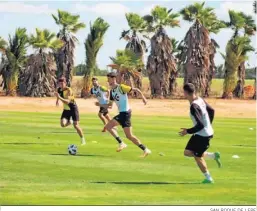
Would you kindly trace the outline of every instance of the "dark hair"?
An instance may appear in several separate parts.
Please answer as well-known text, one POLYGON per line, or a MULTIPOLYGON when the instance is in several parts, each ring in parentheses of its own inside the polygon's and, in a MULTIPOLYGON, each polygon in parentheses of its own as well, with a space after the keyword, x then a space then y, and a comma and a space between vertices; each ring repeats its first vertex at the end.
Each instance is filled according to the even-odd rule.
POLYGON ((94 80, 98 81, 98 78, 94 77, 93 76, 92 81, 94 80))
POLYGON ((186 83, 183 87, 183 90, 187 92, 189 94, 194 94, 195 92, 195 88, 194 84, 190 83, 186 83))
POLYGON ((66 82, 66 78, 64 77, 60 77, 58 80, 58 82, 66 82))
POLYGON ((111 72, 107 74, 107 77, 114 78, 118 77, 116 76, 118 75, 114 72, 111 72))

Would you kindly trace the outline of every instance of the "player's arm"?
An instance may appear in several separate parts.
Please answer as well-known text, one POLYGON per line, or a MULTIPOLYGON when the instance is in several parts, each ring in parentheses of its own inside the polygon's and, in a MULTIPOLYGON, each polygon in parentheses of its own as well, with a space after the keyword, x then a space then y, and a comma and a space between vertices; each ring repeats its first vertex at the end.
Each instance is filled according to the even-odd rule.
POLYGON ((57 96, 56 102, 56 106, 59 106, 59 98, 57 96))
POLYGON ((142 90, 140 90, 137 88, 132 88, 132 91, 134 91, 140 94, 144 104, 146 105, 147 103, 147 101, 145 97, 141 91, 142 90))
POLYGON ((206 107, 209 117, 211 123, 212 123, 214 118, 215 112, 215 110, 205 101, 204 101, 206 105, 206 107))
POLYGON ((194 117, 196 121, 196 125, 194 127, 187 129, 187 133, 189 134, 193 134, 198 132, 202 130, 204 127, 204 125, 202 121, 203 117, 202 112, 199 106, 193 103, 190 108, 190 111, 193 116, 194 117))
POLYGON ((106 108, 110 108, 110 110, 113 106, 114 97, 113 99, 113 97, 107 88, 103 87, 101 87, 105 90, 102 90, 108 92, 108 96, 109 100, 108 104, 99 104, 97 101, 96 105, 102 107, 106 108))
POLYGON ((63 102, 65 104, 69 104, 71 100, 71 94, 72 94, 70 90, 68 92, 68 99, 65 99, 60 96, 59 93, 56 93, 57 98, 63 102))

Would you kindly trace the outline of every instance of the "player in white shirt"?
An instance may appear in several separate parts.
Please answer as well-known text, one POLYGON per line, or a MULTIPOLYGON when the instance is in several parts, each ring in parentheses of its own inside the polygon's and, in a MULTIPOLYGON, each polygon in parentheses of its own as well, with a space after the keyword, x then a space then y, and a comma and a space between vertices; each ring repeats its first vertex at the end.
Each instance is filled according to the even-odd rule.
POLYGON ((147 103, 146 99, 140 90, 136 88, 132 88, 123 84, 118 84, 116 80, 116 74, 112 72, 107 75, 109 85, 111 86, 110 97, 110 101, 108 105, 101 105, 99 106, 108 107, 112 107, 113 103, 113 101, 115 102, 118 108, 119 112, 119 114, 106 124, 104 128, 111 133, 112 136, 118 141, 119 145, 117 149, 118 153, 128 146, 119 138, 117 131, 113 129, 116 126, 121 125, 127 138, 140 148, 144 152, 142 156, 140 157, 145 157, 151 153, 151 152, 147 147, 143 145, 137 137, 133 135, 132 131, 131 122, 131 110, 129 105, 127 93, 131 92, 129 91, 134 91, 138 92, 141 96, 145 105, 147 103))
POLYGON ((193 134, 188 142, 183 155, 190 157, 194 157, 196 162, 201 170, 205 177, 202 183, 212 183, 214 182, 208 170, 206 162, 204 158, 209 158, 214 159, 217 163, 219 167, 221 167, 220 154, 219 152, 212 153, 210 152, 206 152, 210 145, 210 141, 213 137, 214 132, 211 124, 214 118, 214 114, 215 112, 213 108, 209 105, 200 97, 196 96, 195 91, 195 86, 191 83, 185 84, 183 88, 185 97, 189 100, 190 104, 190 117, 193 121, 194 127, 190 128, 191 129, 181 128, 179 135, 184 136, 187 134, 193 134))
MULTIPOLYGON (((108 105, 109 91, 105 86, 101 86, 99 83, 97 78, 95 77, 93 77, 92 80, 93 87, 91 88, 90 93, 96 97, 98 102, 96 102, 96 104, 97 106, 102 105, 108 105)), ((109 108, 100 106, 100 109, 98 115, 99 117, 102 121, 105 126, 111 119, 108 113, 108 109, 109 108)), ((101 131, 104 132, 105 132, 105 130, 101 131)))

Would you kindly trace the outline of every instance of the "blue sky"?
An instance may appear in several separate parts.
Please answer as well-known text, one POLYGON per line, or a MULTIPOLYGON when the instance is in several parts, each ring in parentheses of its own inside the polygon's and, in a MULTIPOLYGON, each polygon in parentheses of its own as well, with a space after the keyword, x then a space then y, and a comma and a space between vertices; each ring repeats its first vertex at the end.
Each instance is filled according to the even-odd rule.
MULTIPOLYGON (((84 63, 85 61, 85 55, 84 42, 89 32, 89 21, 93 22, 97 17, 101 17, 110 24, 110 26, 104 38, 104 44, 99 53, 97 58, 97 62, 100 68, 106 68, 106 65, 111 63, 109 56, 115 56, 117 49, 124 49, 126 44, 125 40, 118 40, 122 31, 128 29, 127 22, 125 16, 125 12, 134 12, 142 15, 149 14, 150 10, 157 4, 165 7, 172 8, 176 12, 187 5, 193 2, 193 1, 122 1, 37 1, 8 1, 10 2, 0 1, 0 21, 1 27, 0 36, 6 39, 8 38, 8 33, 12 35, 17 27, 24 27, 28 29, 29 34, 34 33, 36 27, 44 29, 45 28, 57 33, 59 29, 55 23, 51 15, 52 13, 56 14, 57 9, 65 10, 75 14, 79 14, 81 18, 80 20, 86 24, 86 28, 78 32, 77 35, 79 42, 77 45, 75 53, 75 64, 84 63)), ((228 9, 233 9, 237 11, 243 11, 248 14, 252 14, 252 1, 207 1, 205 5, 214 7, 217 15, 220 19, 228 20, 228 9)), ((211 37, 215 39, 220 46, 219 52, 220 51, 224 53, 226 44, 233 32, 229 29, 222 29, 217 35, 211 34, 211 37)), ((167 28, 168 35, 182 41, 191 24, 181 20, 181 28, 167 28)), ((253 52, 249 57, 248 65, 251 67, 256 65, 256 56, 253 52)), ((218 52, 215 58, 216 64, 223 64, 224 62, 218 52)), ((252 45, 256 47, 256 37, 251 37, 252 45)), ((29 53, 33 52, 30 48, 29 53)), ((147 60, 147 54, 144 59, 147 60)))

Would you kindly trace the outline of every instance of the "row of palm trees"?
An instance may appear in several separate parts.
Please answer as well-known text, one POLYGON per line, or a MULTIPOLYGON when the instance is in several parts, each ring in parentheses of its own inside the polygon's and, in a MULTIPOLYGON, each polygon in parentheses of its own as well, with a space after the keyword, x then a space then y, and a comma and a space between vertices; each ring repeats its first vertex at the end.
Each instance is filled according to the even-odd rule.
MULTIPOLYGON (((164 7, 156 6, 149 15, 141 16, 135 13, 129 13, 125 14, 128 23, 129 29, 121 33, 121 37, 127 41, 125 50, 117 50, 116 57, 111 57, 111 67, 118 70, 120 80, 128 84, 141 88, 142 84, 142 73, 146 69, 150 82, 151 93, 153 97, 166 97, 172 95, 176 92, 176 81, 179 71, 184 71, 184 82, 193 82, 202 96, 209 96, 211 81, 216 67, 214 62, 214 58, 218 45, 215 40, 210 38, 210 33, 217 33, 224 28, 230 27, 234 32, 226 47, 226 54, 223 55, 225 62, 224 99, 233 95, 240 98, 243 94, 245 64, 247 53, 254 50, 250 43, 250 36, 254 35, 256 28, 253 18, 241 12, 229 11, 230 22, 219 20, 214 12, 214 8, 205 7, 205 3, 195 3, 184 8, 178 13, 164 7), (179 16, 188 21, 193 23, 185 37, 181 42, 169 37, 165 29, 169 27, 180 27, 179 16), (143 62, 144 55, 150 47, 146 45, 146 40, 150 40, 151 51, 145 68, 143 62)), ((0 50, 3 54, 0 69, 0 74, 3 78, 3 86, 7 95, 14 95, 18 89, 19 93, 26 96, 51 96, 56 86, 56 77, 65 76, 69 86, 71 85, 74 65, 74 52, 77 40, 75 34, 86 25, 79 20, 80 15, 73 15, 65 11, 58 10, 58 16, 52 15, 54 20, 60 29, 56 35, 46 30, 36 29, 36 35, 27 36, 26 29, 17 29, 14 36, 7 42, 0 38, 0 50), (30 44, 36 51, 31 56, 26 56, 26 50, 30 44)), ((97 66, 97 55, 103 44, 104 36, 110 25, 101 18, 97 18, 90 26, 90 31, 85 41, 86 64, 83 89, 80 94, 85 97, 89 91, 91 80, 97 66)))
POLYGON ((216 69, 214 57, 219 46, 216 41, 210 38, 210 33, 216 33, 225 28, 230 28, 234 30, 234 34, 227 44, 226 53, 224 56, 226 70, 225 74, 223 98, 228 98, 232 95, 239 97, 243 97, 245 70, 245 63, 248 53, 254 50, 250 41, 250 36, 255 35, 256 27, 253 17, 247 15, 242 12, 229 11, 230 22, 219 20, 214 12, 214 8, 205 7, 205 3, 195 3, 183 9, 178 13, 174 13, 166 8, 158 6, 151 10, 151 14, 142 17, 132 13, 126 14, 126 16, 130 29, 122 32, 122 37, 128 41, 126 48, 131 50, 141 59, 147 50, 144 39, 150 39, 151 43, 151 50, 146 67, 150 82, 152 96, 163 97, 173 95, 176 91, 176 79, 179 71, 184 71, 184 82, 190 82, 194 84, 202 96, 209 96, 212 78, 216 69), (183 40, 179 43, 174 38, 170 38, 164 28, 171 27, 179 27, 179 22, 178 18, 181 14, 184 20, 193 23, 183 40))

